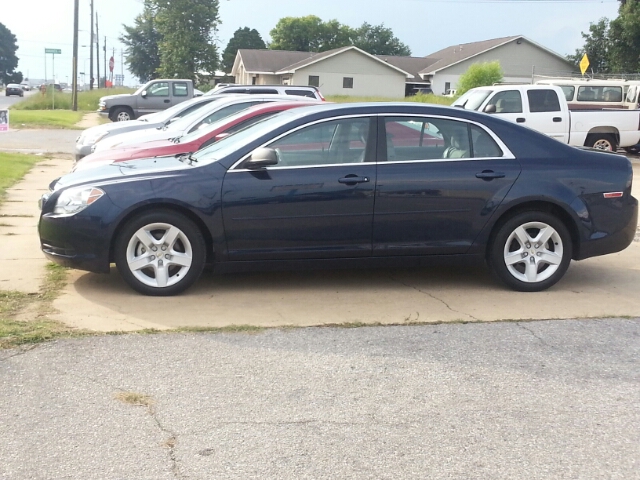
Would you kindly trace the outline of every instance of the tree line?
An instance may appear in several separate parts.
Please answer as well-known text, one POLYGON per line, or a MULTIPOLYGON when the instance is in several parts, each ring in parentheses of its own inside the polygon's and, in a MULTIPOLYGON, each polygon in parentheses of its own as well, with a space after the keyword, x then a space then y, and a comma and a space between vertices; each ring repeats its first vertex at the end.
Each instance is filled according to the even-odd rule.
POLYGON ((365 22, 359 27, 353 28, 334 20, 325 21, 314 15, 302 17, 287 17, 280 19, 270 33, 271 42, 265 42, 257 30, 248 27, 238 28, 221 55, 213 41, 220 20, 218 16, 219 0, 145 0, 144 11, 134 19, 133 25, 123 25, 124 32, 119 39, 126 47, 125 61, 130 72, 144 82, 154 78, 164 77, 195 78, 197 73, 211 74, 218 69, 230 74, 238 49, 264 49, 321 52, 345 46, 353 45, 371 54, 388 55, 411 55, 410 48, 395 37, 391 29, 382 25, 371 25, 365 22))
POLYGON ((620 0, 620 5, 618 11, 618 17, 612 20, 604 18, 595 23, 591 23, 588 33, 582 32, 584 43, 583 47, 576 50, 575 54, 567 57, 577 66, 586 52, 590 64, 589 71, 595 74, 605 74, 636 73, 640 72, 640 2, 636 0, 620 0))

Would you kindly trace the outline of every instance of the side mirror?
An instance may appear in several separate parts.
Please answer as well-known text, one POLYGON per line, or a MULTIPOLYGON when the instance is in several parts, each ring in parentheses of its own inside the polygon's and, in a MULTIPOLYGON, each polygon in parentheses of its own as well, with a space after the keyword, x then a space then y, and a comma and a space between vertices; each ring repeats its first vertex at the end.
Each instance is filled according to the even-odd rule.
POLYGON ((494 104, 489 104, 483 109, 484 113, 496 113, 496 105, 494 104))
POLYGON ((279 164, 278 163, 278 156, 275 150, 270 148, 257 148, 251 155, 251 156, 245 165, 246 169, 258 169, 279 164))
POLYGON ((141 96, 142 98, 146 98, 147 96, 147 91, 145 90, 141 92, 141 96))

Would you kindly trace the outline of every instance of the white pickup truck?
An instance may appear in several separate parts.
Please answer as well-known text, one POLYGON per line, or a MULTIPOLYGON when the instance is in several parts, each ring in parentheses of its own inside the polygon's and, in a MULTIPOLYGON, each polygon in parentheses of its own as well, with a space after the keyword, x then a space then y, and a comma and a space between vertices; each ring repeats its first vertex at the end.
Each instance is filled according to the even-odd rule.
POLYGON ((573 146, 584 146, 616 151, 618 147, 629 147, 640 143, 640 110, 623 110, 569 111, 564 94, 560 87, 549 85, 497 85, 471 89, 454 102, 453 106, 497 115, 505 119, 534 129, 573 146))

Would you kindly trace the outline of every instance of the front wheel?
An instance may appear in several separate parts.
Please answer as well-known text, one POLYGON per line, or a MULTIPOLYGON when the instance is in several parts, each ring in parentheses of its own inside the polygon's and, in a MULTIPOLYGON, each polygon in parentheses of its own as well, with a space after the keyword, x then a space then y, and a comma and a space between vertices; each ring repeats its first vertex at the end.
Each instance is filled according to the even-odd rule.
POLYGON ((144 213, 134 218, 125 225, 116 241, 115 248, 115 259, 119 272, 127 283, 135 290, 146 295, 159 296, 168 296, 180 293, 190 287, 199 277, 203 269, 206 256, 206 246, 201 232, 194 223, 182 215, 168 210, 160 210, 155 212, 144 213))
POLYGON ((611 151, 617 151, 617 145, 616 140, 614 136, 610 134, 590 134, 587 138, 585 146, 590 147, 597 149, 611 151))
POLYGON ((119 122, 133 120, 133 115, 131 111, 129 109, 125 108, 117 108, 114 112, 112 116, 113 121, 119 122))
POLYGON ((505 222, 498 230, 490 246, 489 263, 495 274, 512 289, 525 292, 532 292, 545 290, 560 280, 568 268, 572 255, 572 244, 570 235, 564 224, 557 217, 545 212, 527 211, 514 216, 505 222))

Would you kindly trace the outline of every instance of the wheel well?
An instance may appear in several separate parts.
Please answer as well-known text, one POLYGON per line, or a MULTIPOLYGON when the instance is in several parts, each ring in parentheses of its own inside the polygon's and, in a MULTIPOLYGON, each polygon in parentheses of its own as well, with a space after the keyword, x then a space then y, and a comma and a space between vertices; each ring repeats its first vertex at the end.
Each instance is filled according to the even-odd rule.
MULTIPOLYGON (((202 220, 196 215, 188 209, 172 204, 161 204, 149 204, 132 211, 123 218, 118 224, 115 229, 116 231, 134 217, 141 214, 151 211, 156 211, 159 209, 171 210, 176 213, 183 215, 194 223, 202 233, 206 246, 206 264, 213 263, 214 257, 213 240, 208 229, 202 220)), ((114 234, 111 240, 109 250, 109 256, 110 262, 114 262, 114 255, 115 243, 118 236, 114 234)))
POLYGON ((600 126, 602 127, 596 127, 590 130, 586 138, 588 138, 595 135, 599 135, 603 134, 612 135, 615 139, 617 144, 619 144, 620 135, 618 130, 614 127, 600 126))
POLYGON ((485 249, 485 258, 488 259, 489 253, 494 239, 502 225, 515 216, 526 211, 542 211, 556 216, 567 228, 570 234, 573 248, 573 253, 574 257, 578 254, 579 242, 579 236, 577 226, 569 214, 562 208, 552 203, 537 201, 532 201, 515 206, 503 213, 493 226, 487 243, 485 249))

